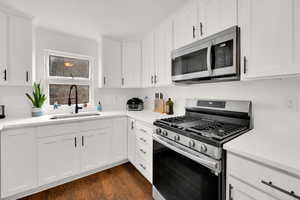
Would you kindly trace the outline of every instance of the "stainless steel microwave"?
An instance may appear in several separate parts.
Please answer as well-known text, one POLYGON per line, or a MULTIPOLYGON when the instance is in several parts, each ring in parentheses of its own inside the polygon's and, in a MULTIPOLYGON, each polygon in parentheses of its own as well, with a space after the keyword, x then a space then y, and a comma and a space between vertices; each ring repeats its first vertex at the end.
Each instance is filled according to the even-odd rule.
POLYGON ((178 82, 195 83, 204 82, 227 81, 240 79, 240 33, 239 27, 235 26, 198 41, 173 51, 172 54, 172 82, 178 82))

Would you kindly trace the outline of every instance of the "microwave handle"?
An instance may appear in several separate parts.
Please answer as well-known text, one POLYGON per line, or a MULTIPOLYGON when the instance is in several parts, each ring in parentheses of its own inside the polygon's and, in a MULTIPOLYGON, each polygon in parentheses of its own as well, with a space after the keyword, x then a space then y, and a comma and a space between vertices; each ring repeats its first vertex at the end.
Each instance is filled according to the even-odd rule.
POLYGON ((211 41, 208 47, 207 60, 207 69, 209 70, 207 70, 209 74, 210 77, 212 74, 212 57, 211 59, 212 55, 212 48, 213 44, 211 41))

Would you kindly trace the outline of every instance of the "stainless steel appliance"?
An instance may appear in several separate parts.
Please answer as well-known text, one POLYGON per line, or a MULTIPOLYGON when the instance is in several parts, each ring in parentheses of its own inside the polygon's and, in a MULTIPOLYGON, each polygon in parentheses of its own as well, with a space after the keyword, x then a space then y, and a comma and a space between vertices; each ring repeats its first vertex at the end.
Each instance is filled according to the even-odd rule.
POLYGON ((127 102, 127 110, 130 111, 142 111, 144 108, 144 104, 143 100, 142 100, 138 98, 131 98, 133 99, 129 99, 127 102))
POLYGON ((225 200, 225 181, 226 152, 222 149, 223 144, 251 129, 251 101, 234 101, 206 100, 188 99, 186 102, 186 111, 184 116, 175 117, 158 120, 154 122, 156 129, 153 138, 153 198, 156 200, 181 200, 185 199, 194 200, 204 199, 215 200, 225 200))
POLYGON ((191 44, 178 49, 172 52, 172 81, 174 82, 197 83, 205 81, 206 82, 238 80, 240 79, 240 46, 239 27, 235 26, 218 33, 201 40, 195 42, 191 44))

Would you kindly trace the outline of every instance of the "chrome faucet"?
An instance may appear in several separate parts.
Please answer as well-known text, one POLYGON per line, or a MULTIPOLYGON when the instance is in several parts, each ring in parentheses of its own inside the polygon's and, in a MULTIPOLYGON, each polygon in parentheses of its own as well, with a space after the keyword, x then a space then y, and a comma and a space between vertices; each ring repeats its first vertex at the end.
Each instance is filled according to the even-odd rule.
POLYGON ((71 98, 71 93, 73 88, 75 88, 75 103, 76 104, 75 107, 75 113, 78 113, 79 110, 83 108, 81 107, 79 107, 78 104, 78 89, 76 85, 71 85, 69 93, 68 101, 68 105, 71 106, 71 99, 74 99, 74 98, 71 98))

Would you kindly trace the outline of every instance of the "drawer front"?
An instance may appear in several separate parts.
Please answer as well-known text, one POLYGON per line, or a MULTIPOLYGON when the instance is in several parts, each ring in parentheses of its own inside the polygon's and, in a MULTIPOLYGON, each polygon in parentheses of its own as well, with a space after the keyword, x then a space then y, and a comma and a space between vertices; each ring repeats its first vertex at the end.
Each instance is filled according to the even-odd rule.
POLYGON ((148 135, 147 133, 142 130, 138 129, 136 129, 136 138, 138 143, 143 143, 141 144, 146 145, 150 147, 151 147, 152 143, 152 136, 148 135))
POLYGON ((60 135, 71 134, 78 133, 78 124, 73 123, 69 123, 67 124, 59 124, 55 125, 43 126, 37 128, 37 137, 40 138, 55 136, 60 135))
POLYGON ((144 133, 152 137, 153 131, 153 127, 151 125, 147 125, 144 123, 137 121, 136 124, 136 130, 140 132, 144 133))
POLYGON ((150 163, 151 161, 152 163, 152 149, 147 145, 145 145, 141 142, 137 141, 136 144, 136 148, 137 154, 146 161, 150 163))
POLYGON ((227 158, 228 160, 227 166, 228 168, 228 177, 236 177, 244 181, 248 184, 261 190, 273 196, 282 200, 293 200, 296 199, 290 196, 291 195, 286 194, 278 189, 280 188, 286 191, 292 191, 298 196, 300 196, 300 179, 296 177, 277 170, 243 158, 229 153, 227 158), (271 185, 265 184, 271 182, 271 185))
POLYGON ((145 161, 142 157, 137 154, 136 166, 138 170, 142 173, 142 175, 146 177, 148 181, 152 183, 152 166, 149 162, 145 161))
POLYGON ((110 119, 111 120, 107 119, 100 119, 102 120, 97 119, 99 120, 86 121, 80 122, 79 130, 82 131, 87 131, 92 130, 103 129, 112 127, 112 121, 114 120, 110 119))

